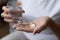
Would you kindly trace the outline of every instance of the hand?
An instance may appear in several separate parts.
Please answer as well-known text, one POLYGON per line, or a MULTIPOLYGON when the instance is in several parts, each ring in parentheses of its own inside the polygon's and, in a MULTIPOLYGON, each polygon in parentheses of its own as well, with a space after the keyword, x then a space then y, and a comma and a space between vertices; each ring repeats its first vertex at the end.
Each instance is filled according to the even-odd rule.
POLYGON ((33 32, 34 28, 30 27, 31 25, 31 23, 18 23, 16 24, 12 27, 16 30, 21 31, 29 32, 33 32))
POLYGON ((3 6, 2 9, 4 12, 2 13, 1 14, 2 17, 4 17, 4 21, 9 22, 13 22, 13 20, 11 16, 12 15, 7 14, 9 13, 9 10, 7 6, 3 6))
POLYGON ((38 18, 38 19, 33 21, 33 22, 29 23, 25 23, 19 24, 18 23, 13 26, 13 28, 15 28, 17 30, 28 32, 32 32, 34 34, 39 33, 45 29, 48 25, 49 19, 51 18, 47 17, 42 17, 38 18), (35 26, 36 27, 32 27, 32 25, 34 22, 35 26))
POLYGON ((45 16, 43 16, 41 17, 34 21, 34 22, 36 25, 35 29, 33 30, 33 34, 40 33, 41 32, 49 26, 50 20, 52 18, 45 16))
MULTIPOLYGON (((2 13, 1 14, 2 17, 4 17, 4 21, 9 22, 13 22, 15 20, 13 20, 11 15, 9 15, 10 10, 9 9, 7 6, 3 6, 2 9, 4 12, 2 13)), ((22 10, 20 11, 18 12, 21 13, 23 12, 23 10, 22 10)), ((15 14, 12 15, 15 15, 17 13, 19 13, 15 11, 15 14)), ((22 15, 23 14, 21 14, 21 15, 22 15)))

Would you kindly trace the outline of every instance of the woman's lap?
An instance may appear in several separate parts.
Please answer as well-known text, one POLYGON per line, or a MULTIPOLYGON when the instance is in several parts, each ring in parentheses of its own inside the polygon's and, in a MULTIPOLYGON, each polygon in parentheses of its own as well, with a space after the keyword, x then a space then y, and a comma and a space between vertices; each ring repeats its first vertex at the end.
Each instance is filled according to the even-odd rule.
POLYGON ((25 36, 21 31, 17 31, 15 32, 14 32, 2 38, 1 40, 28 40, 25 36))

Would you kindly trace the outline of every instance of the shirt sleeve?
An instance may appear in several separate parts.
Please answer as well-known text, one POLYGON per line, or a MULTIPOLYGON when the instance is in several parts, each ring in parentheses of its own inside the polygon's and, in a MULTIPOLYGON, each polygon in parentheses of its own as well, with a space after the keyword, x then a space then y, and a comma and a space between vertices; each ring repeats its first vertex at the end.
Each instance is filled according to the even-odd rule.
POLYGON ((54 3, 56 4, 51 6, 53 7, 52 10, 50 12, 49 18, 50 16, 59 26, 60 24, 60 0, 56 0, 58 1, 54 3))
POLYGON ((56 12, 58 13, 52 14, 50 16, 60 27, 60 9, 56 12))

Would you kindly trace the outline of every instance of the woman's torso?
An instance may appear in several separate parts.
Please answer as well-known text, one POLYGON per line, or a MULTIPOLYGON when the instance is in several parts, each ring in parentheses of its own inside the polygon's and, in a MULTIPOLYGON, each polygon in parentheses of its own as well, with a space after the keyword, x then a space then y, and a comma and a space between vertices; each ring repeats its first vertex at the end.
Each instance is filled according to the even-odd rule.
MULTIPOLYGON (((23 5, 22 7, 25 11, 25 14, 23 14, 23 17, 26 19, 24 20, 31 21, 41 16, 47 16, 51 17, 55 14, 56 14, 60 7, 59 2, 60 4, 60 0, 21 0, 22 1, 23 5)), ((49 28, 46 29, 39 34, 34 35, 31 33, 26 33, 24 32, 25 35, 27 35, 25 36, 31 40, 57 40, 57 38, 49 28)), ((19 0, 17 0, 19 1, 21 1, 19 0)))
MULTIPOLYGON (((60 4, 59 6, 60 1, 58 0, 22 0, 23 6, 22 6, 25 11, 24 17, 25 15, 26 17, 24 18, 28 18, 26 19, 31 20, 32 19, 33 21, 36 17, 37 18, 41 16, 47 16, 51 17, 58 12, 59 9, 60 11, 59 7, 60 9, 60 4), (31 18, 31 19, 30 19, 30 18, 31 18)), ((34 35, 31 33, 25 33, 28 38, 32 40, 41 40, 39 39, 44 40, 57 40, 55 35, 54 34, 51 30, 50 28, 47 28, 39 34, 34 35)))

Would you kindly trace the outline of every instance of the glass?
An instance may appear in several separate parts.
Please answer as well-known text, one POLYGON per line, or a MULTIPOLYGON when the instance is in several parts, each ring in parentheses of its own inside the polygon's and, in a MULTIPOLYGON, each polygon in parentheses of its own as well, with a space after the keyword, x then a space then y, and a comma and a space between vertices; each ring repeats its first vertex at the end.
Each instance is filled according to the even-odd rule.
POLYGON ((22 16, 21 9, 22 11, 21 7, 15 7, 11 6, 9 7, 8 7, 10 11, 9 14, 10 15, 13 17, 11 18, 15 21, 12 23, 19 23, 17 22, 22 23, 22 16))

